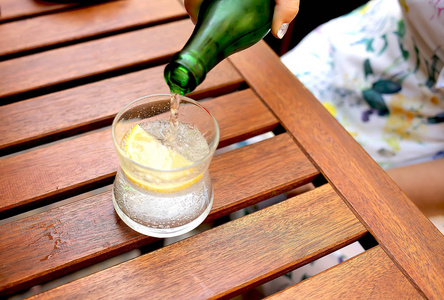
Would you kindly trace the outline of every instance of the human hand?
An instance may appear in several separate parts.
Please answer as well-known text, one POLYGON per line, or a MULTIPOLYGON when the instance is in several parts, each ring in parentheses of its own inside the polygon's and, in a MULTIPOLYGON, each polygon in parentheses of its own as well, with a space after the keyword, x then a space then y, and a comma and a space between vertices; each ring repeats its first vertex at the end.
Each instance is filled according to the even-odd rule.
MULTIPOLYGON (((299 10, 299 0, 276 0, 271 29, 272 34, 277 38, 282 39, 286 32, 288 28, 289 23, 295 18, 299 10)), ((184 4, 187 11, 194 23, 196 22, 199 9, 200 5, 203 0, 185 0, 184 4)))

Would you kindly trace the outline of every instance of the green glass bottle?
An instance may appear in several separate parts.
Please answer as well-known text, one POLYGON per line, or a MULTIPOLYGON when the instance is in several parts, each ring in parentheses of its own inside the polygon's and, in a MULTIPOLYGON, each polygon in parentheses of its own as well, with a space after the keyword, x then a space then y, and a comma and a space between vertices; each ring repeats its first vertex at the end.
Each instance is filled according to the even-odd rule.
POLYGON ((183 49, 172 57, 164 72, 165 79, 172 93, 184 95, 194 90, 205 78, 207 73, 217 64, 230 55, 251 46, 259 41, 269 32, 273 15, 275 0, 203 0, 200 9, 197 22, 194 31, 183 49))

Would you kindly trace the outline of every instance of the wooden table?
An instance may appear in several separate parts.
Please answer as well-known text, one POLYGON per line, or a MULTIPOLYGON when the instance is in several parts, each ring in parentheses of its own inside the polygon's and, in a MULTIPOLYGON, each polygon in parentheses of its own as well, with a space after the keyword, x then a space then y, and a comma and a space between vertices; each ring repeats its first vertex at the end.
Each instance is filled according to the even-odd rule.
MULTIPOLYGON (((217 66, 191 97, 200 100, 215 116, 221 128, 220 148, 274 130, 275 137, 215 156, 210 166, 215 192, 214 206, 206 222, 223 223, 219 226, 113 267, 40 294, 36 298, 60 298, 203 299, 235 296, 356 241, 360 241, 368 249, 361 254, 273 296, 274 299, 377 298, 419 298, 442 299, 444 292, 444 238, 379 167, 284 66, 263 41, 255 46, 234 56, 217 66), (229 214, 300 186, 313 181, 318 188, 234 221, 220 222, 229 214)), ((161 244, 159 240, 136 233, 123 224, 114 212, 110 190, 118 163, 111 140, 110 125, 115 114, 127 103, 144 95, 169 92, 162 76, 164 65, 184 44, 193 29, 180 0, 136 0, 114 1, 88 6, 28 0, 1 0, 0 51, 0 208, 0 295, 11 295, 131 250, 161 244), (52 203, 56 205, 37 213, 35 209, 52 203)))

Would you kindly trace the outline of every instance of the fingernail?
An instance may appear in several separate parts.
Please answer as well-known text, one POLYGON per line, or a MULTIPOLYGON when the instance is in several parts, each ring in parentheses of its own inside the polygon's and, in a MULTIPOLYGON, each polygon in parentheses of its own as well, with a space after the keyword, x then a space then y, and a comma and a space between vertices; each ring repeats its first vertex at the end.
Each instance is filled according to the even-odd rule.
POLYGON ((277 33, 278 38, 281 39, 283 38, 287 31, 289 26, 289 23, 283 23, 279 29, 277 33))

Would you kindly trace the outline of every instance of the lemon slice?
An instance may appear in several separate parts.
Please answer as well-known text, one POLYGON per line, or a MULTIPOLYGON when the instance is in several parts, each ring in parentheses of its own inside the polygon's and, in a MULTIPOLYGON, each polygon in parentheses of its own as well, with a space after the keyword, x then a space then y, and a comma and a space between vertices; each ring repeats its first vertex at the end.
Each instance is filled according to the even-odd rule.
POLYGON ((166 171, 152 172, 152 174, 148 171, 142 176, 136 176, 127 171, 123 170, 127 176, 131 181, 144 189, 151 191, 165 193, 172 192, 176 192, 186 188, 192 185, 201 179, 202 173, 192 176, 197 170, 189 169, 169 172, 167 171, 182 168, 190 165, 193 163, 176 151, 163 145, 161 142, 138 125, 135 125, 127 136, 124 145, 124 149, 130 158, 142 165, 153 169, 166 171))

